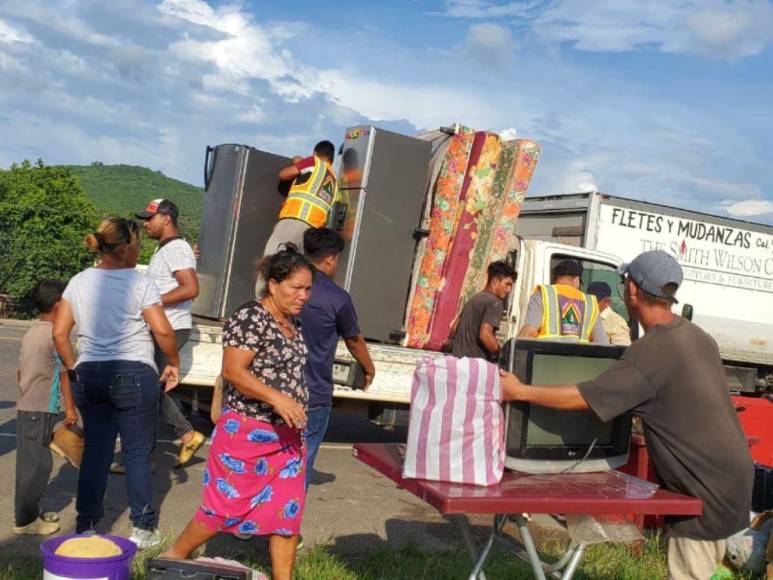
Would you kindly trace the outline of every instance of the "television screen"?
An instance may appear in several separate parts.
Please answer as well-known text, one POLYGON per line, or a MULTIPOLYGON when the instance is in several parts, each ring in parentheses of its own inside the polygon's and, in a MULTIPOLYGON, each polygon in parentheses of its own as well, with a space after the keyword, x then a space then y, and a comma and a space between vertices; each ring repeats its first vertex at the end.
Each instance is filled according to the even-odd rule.
MULTIPOLYGON (((611 440, 611 423, 604 423, 591 411, 572 412, 572 416, 567 420, 566 412, 535 405, 530 408, 527 435, 528 444, 533 446, 546 445, 590 445, 595 439, 596 444, 609 444, 611 440)), ((586 358, 561 355, 535 354, 533 358, 531 383, 538 385, 560 385, 573 384, 595 378, 618 360, 607 358, 586 358)))
MULTIPOLYGON (((580 411, 568 411, 520 402, 512 402, 506 406, 506 466, 512 469, 532 473, 555 473, 567 470, 578 471, 598 471, 619 466, 626 462, 630 438, 630 414, 625 414, 606 423, 602 422, 592 410, 580 411)), ((512 339, 503 348, 500 366, 514 373, 524 383, 545 386, 575 384, 595 378, 617 362, 625 349, 599 345, 520 339, 512 339)))

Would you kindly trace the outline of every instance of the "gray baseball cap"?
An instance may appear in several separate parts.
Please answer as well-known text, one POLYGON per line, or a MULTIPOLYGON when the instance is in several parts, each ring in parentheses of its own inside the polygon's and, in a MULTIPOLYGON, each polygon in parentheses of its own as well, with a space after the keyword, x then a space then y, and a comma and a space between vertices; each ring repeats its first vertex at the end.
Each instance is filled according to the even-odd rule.
POLYGON ((665 287, 670 284, 675 284, 677 288, 681 285, 683 278, 683 272, 681 267, 674 257, 662 250, 652 250, 640 254, 631 262, 620 266, 617 270, 618 274, 627 275, 633 280, 636 285, 654 296, 668 300, 674 303, 679 303, 673 293, 666 292, 665 287))

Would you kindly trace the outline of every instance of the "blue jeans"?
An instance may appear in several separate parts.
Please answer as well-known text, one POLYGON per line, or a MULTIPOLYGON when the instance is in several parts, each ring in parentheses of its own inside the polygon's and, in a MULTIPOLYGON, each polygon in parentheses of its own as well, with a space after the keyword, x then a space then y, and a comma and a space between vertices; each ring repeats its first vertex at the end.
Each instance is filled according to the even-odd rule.
POLYGON ((150 461, 158 415, 159 389, 158 374, 151 366, 140 362, 115 360, 111 361, 81 363, 75 368, 79 379, 72 384, 73 396, 83 418, 85 438, 84 453, 78 480, 76 534, 95 528, 104 513, 103 503, 117 434, 120 433, 123 458, 126 469, 126 481, 131 521, 135 527, 149 530, 156 527, 159 515, 153 505, 153 491, 150 461))
POLYGON ((307 414, 306 442, 307 446, 306 481, 306 489, 309 487, 315 459, 327 429, 328 425, 331 408, 329 405, 316 405, 308 407, 307 414))

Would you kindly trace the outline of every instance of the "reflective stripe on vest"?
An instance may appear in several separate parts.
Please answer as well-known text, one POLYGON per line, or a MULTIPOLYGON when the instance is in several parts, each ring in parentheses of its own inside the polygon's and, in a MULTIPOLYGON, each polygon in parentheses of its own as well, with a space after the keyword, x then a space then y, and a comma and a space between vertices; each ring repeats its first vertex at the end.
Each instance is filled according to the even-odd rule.
MULTIPOLYGON (((543 310, 542 323, 537 338, 554 341, 565 341, 589 343, 598 314, 598 305, 595 296, 581 293, 584 300, 584 307, 580 335, 566 335, 561 333, 561 311, 559 295, 563 295, 559 289, 552 285, 542 285, 540 289, 542 298, 543 310)), ((574 300, 579 299, 563 294, 567 299, 574 300)))
POLYGON ((282 206, 279 215, 279 219, 289 218, 298 219, 307 223, 313 227, 322 227, 326 225, 330 209, 337 196, 335 175, 329 163, 315 156, 315 165, 308 179, 301 183, 294 181, 289 191, 287 199, 282 206), (333 185, 332 195, 329 201, 319 194, 323 192, 323 187, 328 177, 333 185))

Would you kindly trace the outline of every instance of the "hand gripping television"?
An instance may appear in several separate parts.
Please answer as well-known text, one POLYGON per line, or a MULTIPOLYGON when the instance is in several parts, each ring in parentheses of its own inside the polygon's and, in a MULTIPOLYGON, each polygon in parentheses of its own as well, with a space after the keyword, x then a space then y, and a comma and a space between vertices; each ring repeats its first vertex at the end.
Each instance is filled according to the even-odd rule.
MULTIPOLYGON (((592 410, 576 411, 561 410, 522 402, 509 402, 505 408, 505 445, 506 449, 505 468, 521 472, 542 474, 549 473, 605 471, 625 465, 628 460, 631 430, 631 413, 625 413, 604 424, 592 410)), ((618 361, 625 349, 621 347, 538 340, 511 339, 503 347, 500 359, 500 366, 516 375, 523 383, 542 386, 576 384, 596 377, 618 361)))

